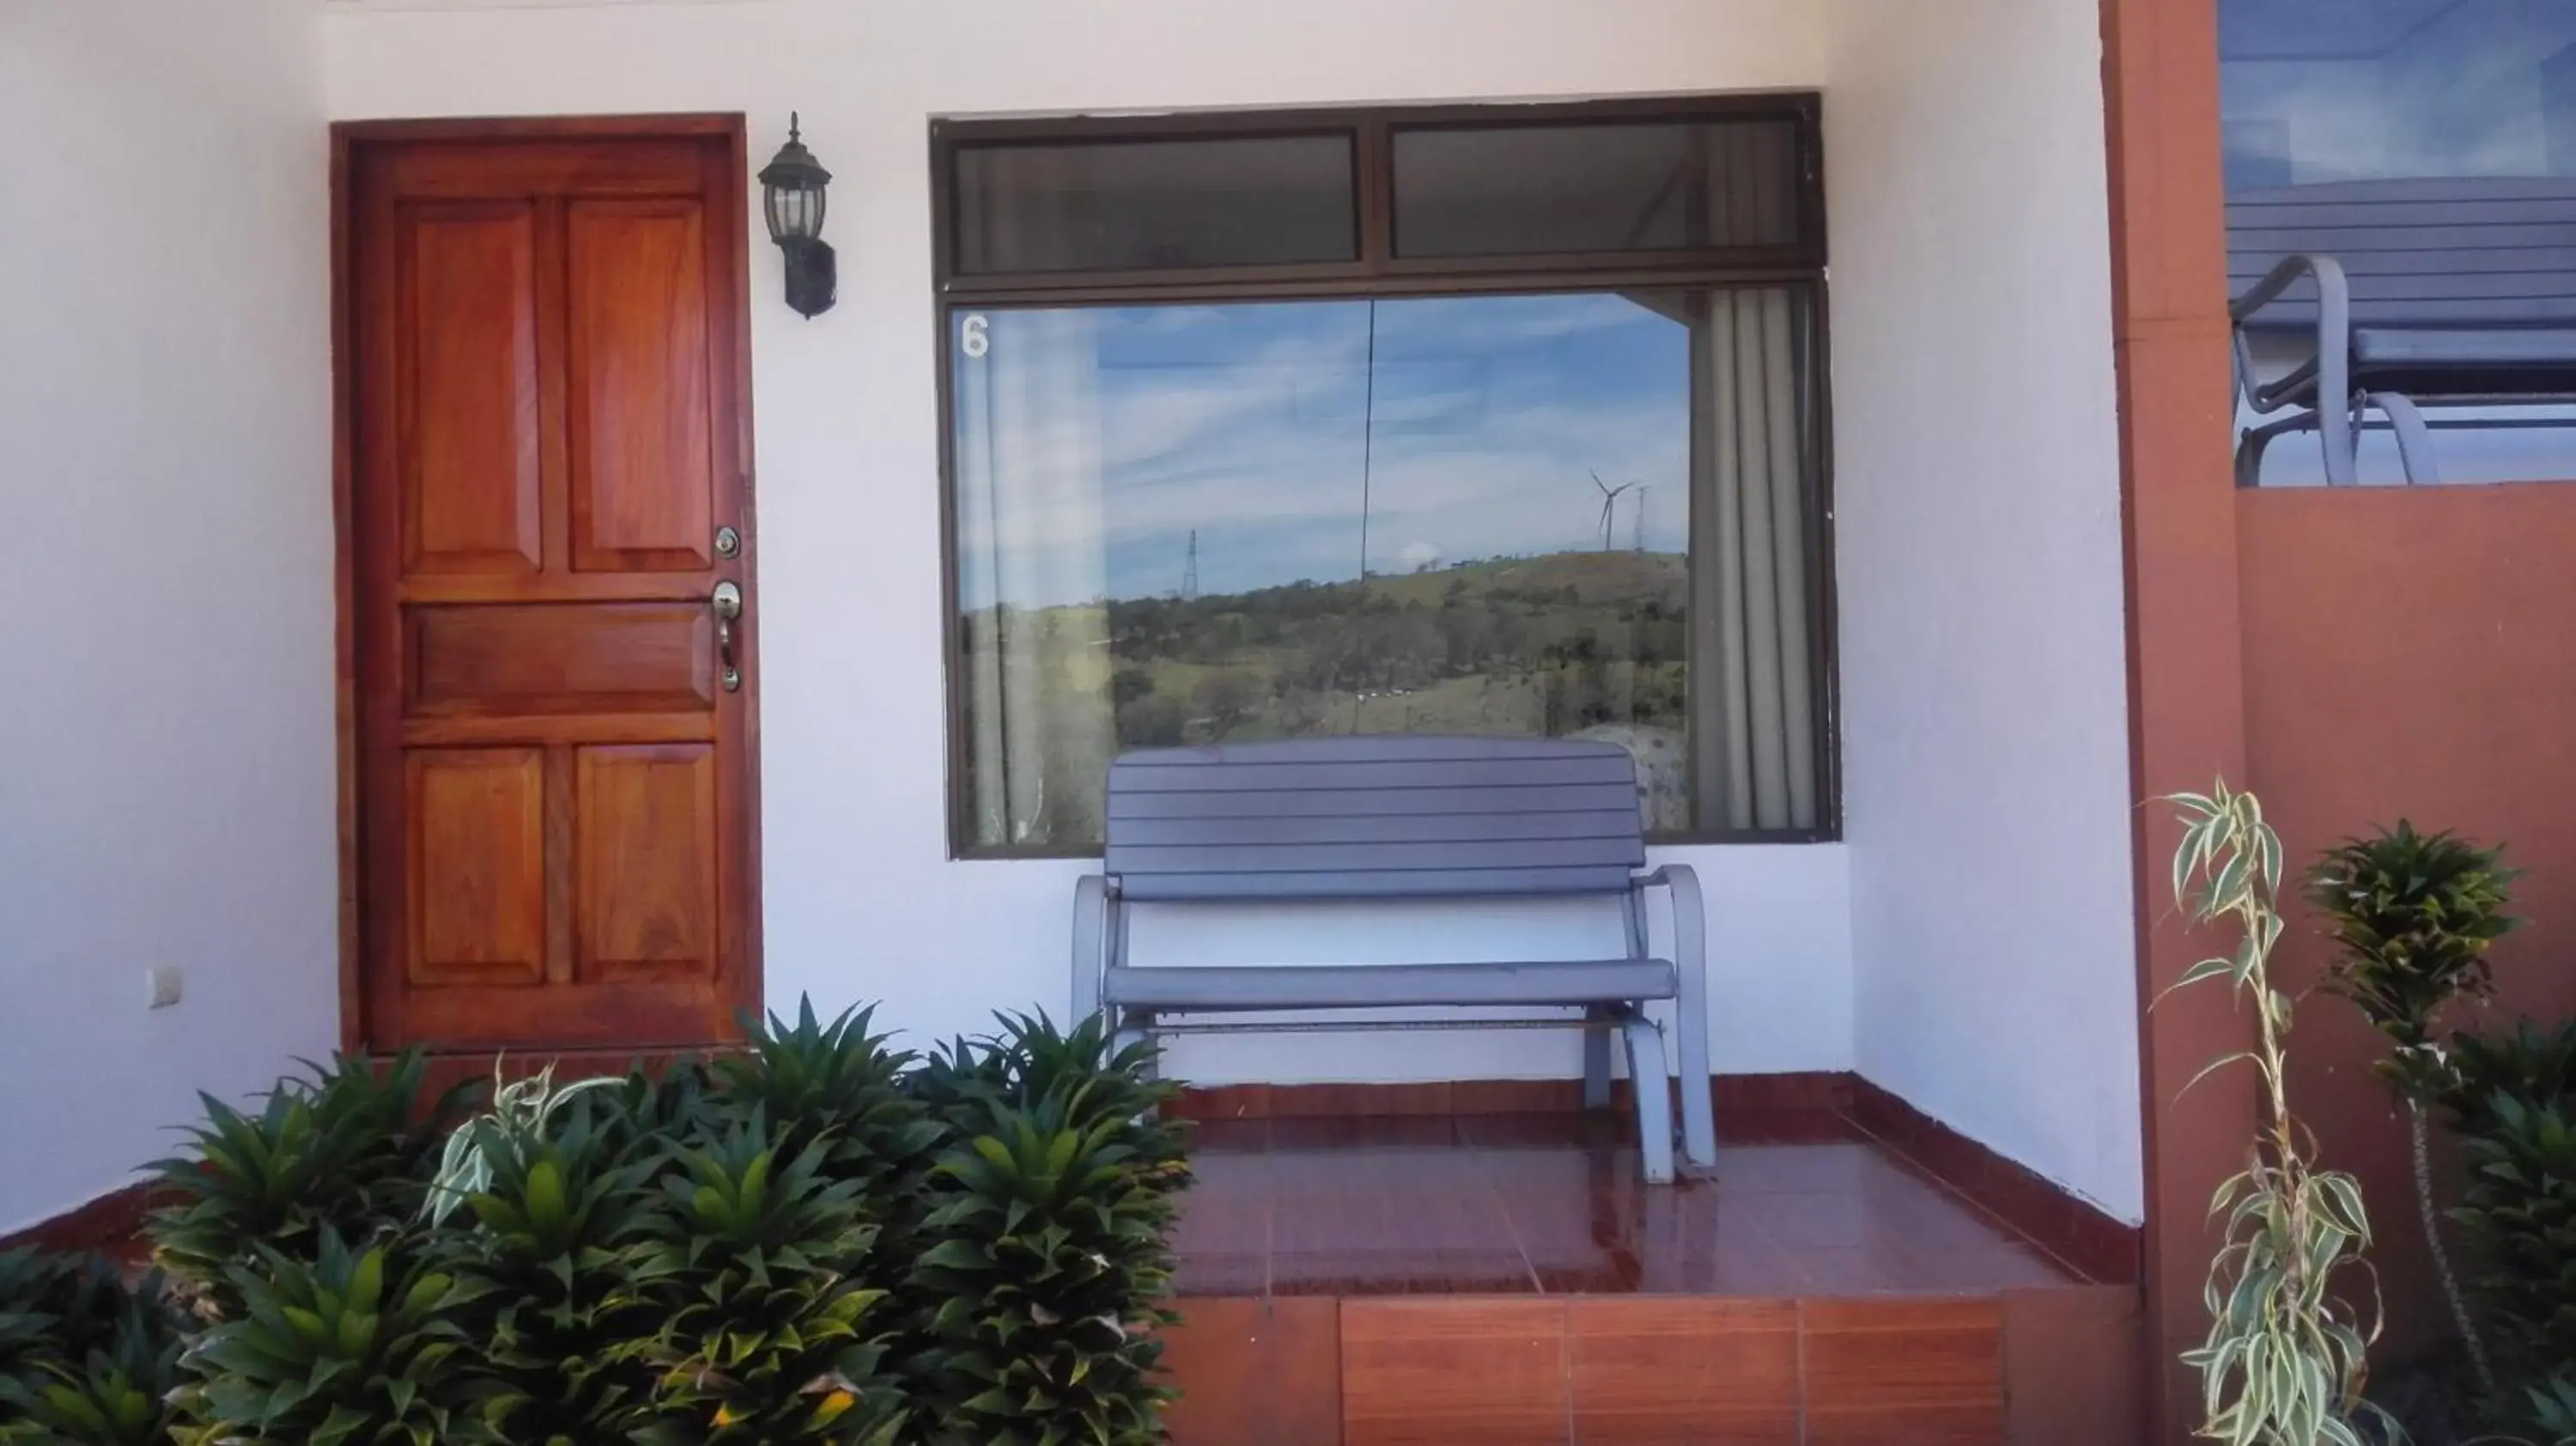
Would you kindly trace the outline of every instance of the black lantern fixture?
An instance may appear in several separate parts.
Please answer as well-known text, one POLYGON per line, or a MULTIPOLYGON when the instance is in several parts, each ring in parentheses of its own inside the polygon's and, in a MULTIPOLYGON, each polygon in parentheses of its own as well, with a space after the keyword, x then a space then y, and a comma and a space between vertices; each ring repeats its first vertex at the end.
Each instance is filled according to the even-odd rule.
POLYGON ((802 143, 798 115, 791 113, 791 136, 758 178, 764 189, 764 209, 770 235, 784 254, 786 299, 791 308, 809 319, 832 307, 836 296, 836 263, 833 249, 821 239, 830 174, 802 143))

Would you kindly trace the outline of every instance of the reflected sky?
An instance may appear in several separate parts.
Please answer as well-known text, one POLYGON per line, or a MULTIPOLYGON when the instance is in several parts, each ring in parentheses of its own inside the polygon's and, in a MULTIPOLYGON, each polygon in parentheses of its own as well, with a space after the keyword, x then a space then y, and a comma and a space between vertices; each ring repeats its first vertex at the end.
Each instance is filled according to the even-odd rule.
POLYGON ((1689 342, 1679 293, 1486 297, 969 312, 954 318, 961 603, 975 609, 1000 596, 1022 607, 1174 593, 1182 586, 1194 530, 1202 594, 1420 570, 1468 560, 1602 547, 1603 498, 1591 475, 1627 489, 1613 505, 1610 545, 1677 553, 1687 548, 1689 342))
POLYGON ((2231 191, 2374 179, 2576 175, 2576 0, 2221 0, 2222 86, 2231 191))

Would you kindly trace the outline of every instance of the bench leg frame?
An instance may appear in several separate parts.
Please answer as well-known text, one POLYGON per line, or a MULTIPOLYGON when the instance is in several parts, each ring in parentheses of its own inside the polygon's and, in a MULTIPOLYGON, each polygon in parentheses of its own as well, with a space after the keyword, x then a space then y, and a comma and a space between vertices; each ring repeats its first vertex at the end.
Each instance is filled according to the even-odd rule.
POLYGON ((1636 1106, 1641 1164, 1645 1182, 1652 1185, 1670 1184, 1674 1179, 1672 1098, 1661 1033, 1643 1012, 1632 1013, 1620 1023, 1636 1106))

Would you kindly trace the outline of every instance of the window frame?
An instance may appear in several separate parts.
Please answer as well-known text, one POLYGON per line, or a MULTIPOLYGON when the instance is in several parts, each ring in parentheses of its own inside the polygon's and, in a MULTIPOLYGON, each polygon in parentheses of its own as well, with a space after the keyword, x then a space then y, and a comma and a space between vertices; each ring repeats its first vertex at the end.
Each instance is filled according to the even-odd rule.
MULTIPOLYGON (((959 584, 952 330, 957 312, 1147 305, 1410 299, 1498 294, 1562 294, 1664 289, 1777 287, 1801 292, 1810 318, 1816 403, 1807 417, 1815 484, 1806 495, 1814 719, 1819 817, 1815 828, 1657 831, 1646 835, 1650 846, 1838 843, 1844 837, 1834 525, 1830 322, 1819 92, 1790 91, 1552 103, 1345 107, 978 119, 933 118, 930 127, 936 429, 938 441, 946 856, 955 861, 1098 859, 1102 846, 977 844, 965 785, 966 694, 959 584), (1747 246, 1404 259, 1393 252, 1393 134, 1409 128, 1709 122, 1732 119, 1789 120, 1799 130, 1799 243, 1787 246, 1747 246), (956 151, 989 144, 1276 138, 1347 134, 1354 149, 1358 254, 1354 261, 1007 274, 960 274, 955 265, 957 237, 956 151)), ((1685 716, 1696 723, 1702 701, 1696 670, 1686 682, 1685 716)))

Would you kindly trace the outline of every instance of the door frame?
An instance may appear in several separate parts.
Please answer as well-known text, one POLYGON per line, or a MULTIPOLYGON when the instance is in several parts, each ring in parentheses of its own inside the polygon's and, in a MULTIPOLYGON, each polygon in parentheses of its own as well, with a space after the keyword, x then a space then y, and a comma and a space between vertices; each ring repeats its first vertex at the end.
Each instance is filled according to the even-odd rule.
MULTIPOLYGON (((334 665, 337 789, 340 1049, 351 1053, 369 1047, 365 973, 364 821, 358 684, 355 496, 357 388, 353 281, 355 272, 355 157, 368 147, 433 141, 698 140, 714 136, 726 142, 733 180, 710 220, 735 234, 735 412, 742 471, 742 573, 758 598, 758 522, 754 438, 751 327, 749 171, 746 116, 734 113, 697 113, 342 120, 329 129, 331 374, 335 632, 334 665)), ((721 819, 743 829, 742 956, 732 978, 737 1011, 758 1011, 764 1003, 759 697, 759 606, 744 612, 737 651, 752 685, 743 703, 743 749, 733 788, 737 804, 721 819)))

